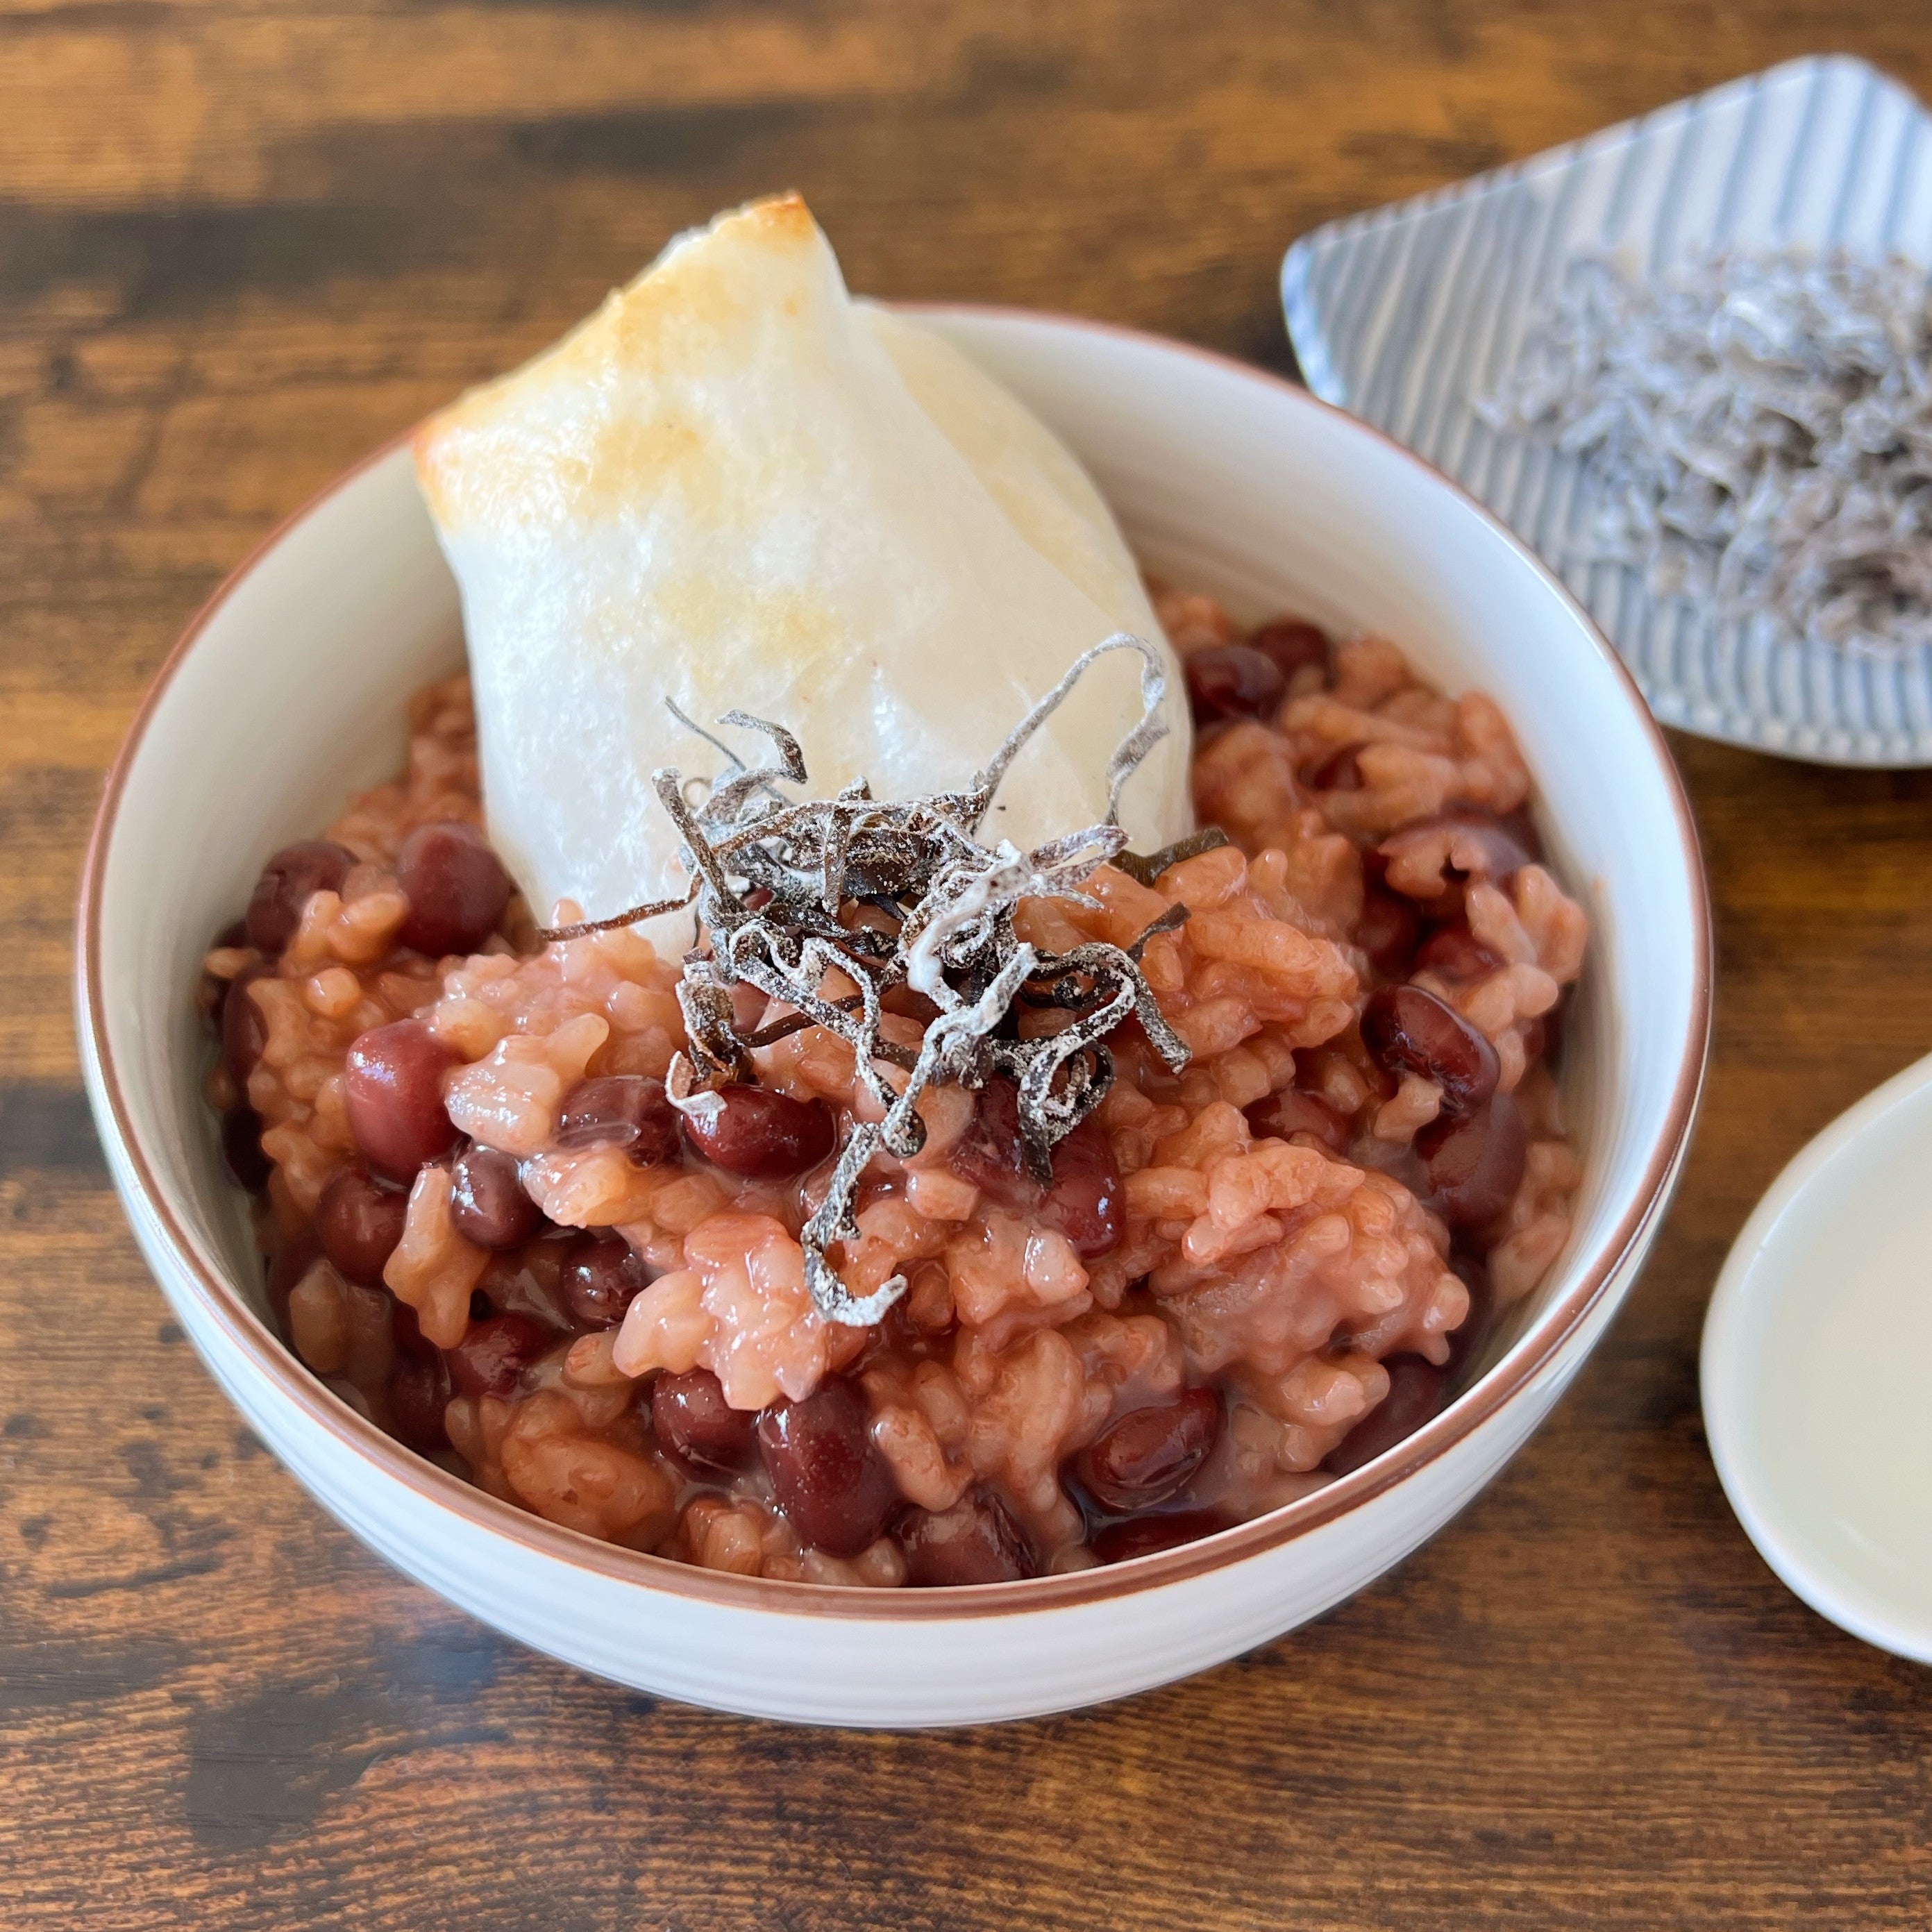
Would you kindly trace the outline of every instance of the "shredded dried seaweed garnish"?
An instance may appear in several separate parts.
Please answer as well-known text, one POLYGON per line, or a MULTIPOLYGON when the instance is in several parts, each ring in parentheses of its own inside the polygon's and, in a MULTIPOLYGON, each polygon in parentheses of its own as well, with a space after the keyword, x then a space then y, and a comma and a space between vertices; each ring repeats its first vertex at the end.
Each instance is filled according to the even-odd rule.
POLYGON ((1160 655, 1142 639, 1120 632, 1087 650, 1021 721, 967 789, 902 801, 876 801, 862 778, 830 799, 794 802, 778 787, 808 780, 799 744, 783 727, 734 710, 719 724, 764 734, 770 760, 754 766, 693 724, 730 761, 694 806, 676 770, 655 772, 652 786, 680 835, 687 894, 541 933, 549 941, 620 928, 688 906, 709 940, 686 956, 678 990, 689 1047, 673 1060, 666 1089, 674 1105, 698 1112, 712 1087, 750 1076, 749 1052, 805 1025, 820 1025, 848 1042, 883 1120, 854 1124, 841 1148, 827 1192, 802 1232, 807 1282, 817 1310, 828 1320, 862 1327, 878 1322, 907 1286, 898 1275, 863 1298, 848 1289, 826 1251, 858 1236, 854 1207, 860 1177, 879 1151, 910 1159, 926 1140, 916 1102, 928 1086, 949 1082, 976 1090, 997 1077, 1014 1082, 1026 1162, 1036 1180, 1049 1179, 1053 1148, 1097 1107, 1114 1077, 1106 1036, 1136 1016, 1157 1054, 1178 1072, 1190 1052, 1162 1016, 1138 963, 1146 940, 1185 920, 1184 907, 1161 916, 1129 949, 1094 940, 1056 956, 1019 938, 1012 922, 1022 898, 1056 898, 1097 908, 1082 887, 1098 868, 1126 856, 1118 808, 1124 784, 1162 736, 1166 677, 1160 655), (1107 819, 1022 854, 1008 841, 988 844, 979 834, 1000 783, 1018 754, 1097 658, 1120 650, 1140 653, 1142 716, 1109 760, 1107 819), (924 996, 937 1010, 916 1054, 880 1037, 884 996, 902 986, 924 996), (741 983, 796 1008, 796 1014, 751 1033, 737 1030, 730 989, 741 983), (1023 1040, 1008 1017, 1020 1003, 1064 1011, 1065 1025, 1041 1037, 1023 1040), (822 990, 836 972, 856 990, 840 998, 822 990))
POLYGON ((1112 862, 1140 884, 1151 889, 1163 872, 1185 860, 1229 844, 1228 835, 1218 826, 1208 826, 1146 856, 1123 850, 1112 862))

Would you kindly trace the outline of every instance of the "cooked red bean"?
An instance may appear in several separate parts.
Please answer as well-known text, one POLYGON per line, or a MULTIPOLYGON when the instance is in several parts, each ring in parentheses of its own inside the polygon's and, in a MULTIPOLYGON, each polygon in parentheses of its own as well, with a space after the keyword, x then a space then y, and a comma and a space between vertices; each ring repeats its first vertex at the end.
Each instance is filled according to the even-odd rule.
POLYGON ((1305 773, 1304 783, 1317 792, 1357 792, 1363 788, 1364 781, 1359 760, 1360 745, 1341 747, 1314 765, 1305 773))
POLYGON ((1112 1144, 1100 1125, 1090 1118, 1059 1142, 1052 1153, 1051 1187, 1042 1188, 1028 1170, 1021 1131, 1017 1088, 1009 1081, 993 1080, 980 1092, 972 1124, 949 1152, 949 1165, 1004 1206, 1030 1214, 1065 1237, 1083 1260, 1096 1258, 1117 1247, 1125 1228, 1124 1186, 1112 1144))
POLYGON ((474 952, 488 937, 502 919, 512 890, 508 875, 479 830, 466 823, 450 820, 421 826, 404 839, 397 860, 397 881, 410 903, 410 913, 398 934, 400 944, 433 957, 474 952))
POLYGON ((1420 928, 1420 914, 1414 902, 1378 884, 1365 885, 1363 910, 1355 931, 1355 940, 1378 971, 1390 979, 1405 978, 1412 970, 1411 959, 1420 928))
POLYGON ((222 1118, 221 1142, 225 1160, 232 1177, 247 1190, 256 1192, 266 1186, 272 1166, 261 1146, 260 1136, 263 1124, 258 1113, 245 1104, 230 1111, 222 1118))
POLYGON ((1326 670, 1331 647, 1328 636, 1319 627, 1303 620, 1281 618, 1262 625, 1246 640, 1249 646, 1270 657, 1287 680, 1310 665, 1326 670))
POLYGON ((1467 1115, 1495 1090, 1500 1067, 1495 1048, 1484 1036, 1438 997, 1417 986, 1408 985, 1379 990, 1366 1004, 1360 1023, 1361 1037, 1377 1062, 1394 1075, 1413 1072, 1432 1082, 1442 1089, 1444 1114, 1467 1115))
POLYGON ((1106 1525, 1094 1535, 1091 1546, 1096 1559, 1103 1565, 1118 1563, 1174 1548, 1230 1526, 1216 1511, 1188 1510, 1143 1516, 1106 1525))
POLYGON ((836 1141, 836 1122, 831 1110, 823 1100, 802 1102, 769 1088, 746 1084, 730 1084, 715 1090, 718 1106, 683 1117, 684 1130, 699 1154, 728 1172, 748 1178, 776 1178, 794 1174, 817 1165, 830 1154, 836 1141))
POLYGON ((644 1168, 662 1164, 675 1157, 680 1145, 679 1115, 666 1096, 662 1082, 643 1075, 602 1076, 581 1081, 566 1095, 560 1111, 554 1142, 559 1148, 572 1150, 604 1145, 622 1147, 633 1164, 644 1168))
POLYGON ((902 1503, 890 1468, 870 1438, 868 1411, 862 1394, 844 1377, 832 1376, 801 1402, 782 1399, 760 1414, 756 1433, 776 1500, 802 1540, 835 1556, 854 1556, 879 1538, 902 1503))
POLYGON ((1442 1407, 1446 1378, 1444 1370, 1414 1354, 1397 1354, 1388 1358, 1383 1365, 1390 1375, 1390 1388, 1382 1402, 1349 1432, 1324 1460, 1323 1468, 1339 1476, 1359 1468, 1416 1431, 1442 1407))
POLYGON ((1526 804, 1502 816, 1496 820, 1500 828, 1526 853, 1532 862, 1541 863, 1546 854, 1542 839, 1526 804))
POLYGON ((266 1268, 266 1296, 279 1331, 286 1337, 288 1334, 288 1299, 294 1287, 320 1256, 320 1246, 312 1232, 306 1229, 288 1238, 266 1268))
POLYGON ((460 1342, 446 1354, 456 1384, 466 1395, 506 1396, 512 1394, 524 1371, 558 1340, 554 1332, 529 1315, 512 1311, 471 1325, 460 1342))
POLYGON ((893 1532, 906 1558, 908 1582, 915 1586, 945 1587, 1018 1580, 1037 1574, 1038 1562, 1031 1544, 1002 1498, 989 1490, 976 1486, 948 1510, 936 1513, 918 1508, 908 1512, 893 1532))
POLYGON ((396 1364, 388 1375, 388 1432, 399 1441, 424 1453, 449 1448, 451 1438, 443 1419, 455 1390, 441 1349, 424 1340, 413 1310, 406 1301, 390 1305, 390 1333, 396 1340, 396 1364))
POLYGON ((973 1121, 949 1151, 948 1160, 954 1171, 1004 1206, 1028 1212, 1036 1208, 1046 1191, 1028 1170, 1020 1124, 1017 1088, 1010 1080, 990 1080, 976 1097, 973 1121))
POLYGON ((1390 859, 1418 844, 1435 844, 1447 832, 1452 840, 1442 876, 1452 882, 1480 877, 1501 884, 1532 860, 1532 852, 1504 823, 1494 815, 1472 808, 1460 808, 1402 825, 1379 844, 1382 856, 1390 859))
POLYGON ((400 1240, 406 1216, 407 1194, 396 1187, 383 1184, 363 1168, 347 1167, 332 1178, 321 1194, 315 1214, 315 1228, 323 1250, 338 1270, 350 1281, 370 1286, 380 1286, 385 1266, 400 1240))
POLYGON ((1450 1356, 1444 1375, 1452 1381, 1457 1379, 1465 1365, 1478 1353, 1487 1335, 1495 1311, 1493 1294, 1485 1260, 1453 1246, 1448 1265, 1464 1283, 1469 1294, 1469 1310, 1465 1319, 1450 1336, 1450 1356))
POLYGON ((1093 1260, 1108 1253, 1119 1244, 1125 1230, 1124 1189, 1117 1159, 1108 1138, 1098 1122, 1090 1118, 1057 1144, 1052 1158, 1053 1183, 1039 1210, 1042 1221, 1064 1236, 1082 1260, 1093 1260))
POLYGON ((1189 1388, 1175 1401, 1131 1411, 1109 1425, 1078 1458, 1078 1472, 1084 1486, 1105 1508, 1123 1513, 1144 1510, 1167 1500, 1186 1486, 1212 1450, 1220 1435, 1222 1417, 1219 1396, 1210 1388, 1189 1388))
POLYGON ((681 1373, 660 1372, 651 1386, 650 1406, 652 1427, 661 1444, 687 1464, 700 1469, 734 1471, 751 1463, 757 1452, 757 1415, 730 1406, 717 1376, 700 1366, 681 1373))
POLYGON ((1251 1131, 1257 1136, 1288 1140, 1298 1132, 1313 1136, 1340 1156, 1347 1154, 1353 1132, 1350 1120, 1322 1097, 1293 1088, 1266 1096, 1244 1110, 1251 1131))
POLYGON ((310 840, 296 842, 276 853, 268 861, 252 892, 244 923, 248 943, 266 954, 280 952, 296 933, 310 897, 318 890, 339 891, 355 859, 347 848, 330 841, 310 840))
POLYGON ((444 1416, 454 1390, 449 1366, 442 1352, 428 1345, 400 1353, 392 1373, 387 1394, 389 1432, 407 1445, 427 1453, 448 1445, 444 1416))
POLYGON ((1437 928, 1428 935, 1414 955, 1413 972, 1430 971, 1453 986, 1466 986, 1500 969, 1504 962, 1497 954, 1475 939, 1466 923, 1459 922, 1437 928))
POLYGON ((502 1150, 472 1144, 466 1148, 452 1166, 451 1214, 457 1233, 478 1247, 494 1250, 517 1247, 536 1237, 544 1221, 542 1213, 523 1188, 518 1160, 502 1150))
POLYGON ((364 1032, 352 1044, 347 1056, 345 1085, 349 1124, 361 1150, 372 1164, 398 1180, 412 1180, 420 1167, 447 1152, 459 1137, 443 1104, 441 1079, 455 1057, 419 1020, 403 1019, 364 1032))
POLYGON ((415 1310, 406 1303, 392 1300, 389 1312, 396 1358, 386 1393, 388 1427, 392 1436, 424 1453, 448 1446, 445 1414, 454 1389, 449 1364, 442 1352, 424 1339, 415 1310))
POLYGON ((1271 716, 1281 704, 1286 684, 1282 670, 1270 655, 1249 645, 1237 644, 1212 647, 1190 653, 1184 662, 1188 694, 1194 718, 1202 723, 1239 718, 1258 718, 1271 716))
POLYGON ((223 979, 204 971, 197 986, 197 1000, 210 1024, 218 1043, 222 1040, 227 999, 233 982, 232 980, 223 979))
POLYGON ((1527 1134, 1520 1109, 1510 1095, 1498 1093, 1466 1118, 1438 1117, 1415 1136, 1414 1150, 1424 1164, 1429 1182, 1426 1202, 1453 1228, 1478 1228, 1496 1220, 1509 1204, 1521 1182, 1526 1161, 1527 1134))
POLYGON ((1506 820, 1470 807, 1446 815, 1456 827, 1461 846, 1480 864, 1465 868, 1501 883, 1535 860, 1539 846, 1532 827, 1518 814, 1506 820))
POLYGON ((621 1322, 631 1301, 650 1279, 643 1261, 620 1235, 590 1236, 572 1247, 559 1276, 559 1293, 572 1318, 587 1329, 614 1328, 621 1322))
POLYGON ((268 969, 257 964, 244 967, 230 982, 220 1008, 220 1031, 223 1064, 238 1090, 245 1095, 248 1079, 259 1060, 267 1037, 267 1026, 260 1007, 248 989, 256 980, 268 976, 268 969))

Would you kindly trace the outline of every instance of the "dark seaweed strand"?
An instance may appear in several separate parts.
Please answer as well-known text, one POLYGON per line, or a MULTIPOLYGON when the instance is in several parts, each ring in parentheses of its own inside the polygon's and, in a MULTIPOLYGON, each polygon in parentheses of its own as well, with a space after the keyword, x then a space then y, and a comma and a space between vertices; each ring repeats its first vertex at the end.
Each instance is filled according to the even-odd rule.
POLYGON ((1162 872, 1184 860, 1228 844, 1228 835, 1218 826, 1209 826, 1148 855, 1123 850, 1113 862, 1116 867, 1144 886, 1153 887, 1162 872))
POLYGON ((638 906, 621 913, 596 920, 579 921, 558 927, 536 928, 537 937, 546 944, 585 937, 601 932, 624 928, 664 914, 681 910, 692 904, 695 890, 682 896, 638 906))
POLYGON ((1019 939, 1012 919, 1022 899, 1045 896, 1098 905, 1082 888, 1100 866, 1130 858, 1117 818, 1121 788, 1162 736, 1166 676, 1160 655, 1144 640, 1122 632, 1088 650, 1018 724, 967 789, 900 802, 877 801, 861 779, 830 799, 793 802, 778 787, 808 776, 797 741, 781 726, 734 710, 718 722, 769 739, 772 757, 752 766, 672 706, 673 712, 728 760, 700 805, 687 800, 682 774, 668 768, 652 773, 653 788, 680 836, 680 862, 693 883, 685 896, 541 933, 548 941, 611 929, 689 905, 710 944, 687 956, 677 992, 689 1043, 674 1060, 666 1089, 674 1105, 693 1113, 707 1106, 707 1088, 749 1074, 749 1052, 808 1025, 820 1025, 853 1046, 858 1070, 884 1117, 849 1130, 824 1199, 802 1232, 806 1277, 816 1309, 826 1319, 859 1327, 876 1323, 906 1288, 898 1275, 862 1298, 849 1290, 826 1253, 833 1244, 858 1238, 854 1208, 861 1177, 878 1152, 909 1159, 926 1140, 916 1102, 929 1085, 950 1082, 976 1090, 996 1076, 1015 1082, 1028 1167, 1042 1181, 1050 1178, 1052 1148, 1100 1104, 1114 1076, 1106 1037, 1130 1016, 1138 1016, 1156 1052, 1176 1072, 1187 1064, 1190 1050, 1162 1018, 1138 963, 1146 941, 1186 918, 1180 906, 1155 920, 1127 950, 1096 940, 1055 956, 1019 939), (1140 653, 1142 716, 1108 761, 1107 820, 1022 853, 1007 842, 984 843, 980 830, 1012 762, 1100 656, 1127 650, 1140 653), (902 986, 922 993, 938 1010, 915 1054, 881 1037, 884 995, 902 986), (747 1034, 736 1029, 730 989, 742 982, 795 1010, 790 1016, 747 1034), (1007 1012, 1021 999, 1071 1014, 1061 1030, 1030 1040, 1005 1037, 1007 1012), (857 990, 833 1000, 819 990, 835 969, 857 990), (906 1076, 901 1091, 884 1077, 887 1066, 906 1076), (874 919, 850 923, 854 908, 869 908, 874 919))

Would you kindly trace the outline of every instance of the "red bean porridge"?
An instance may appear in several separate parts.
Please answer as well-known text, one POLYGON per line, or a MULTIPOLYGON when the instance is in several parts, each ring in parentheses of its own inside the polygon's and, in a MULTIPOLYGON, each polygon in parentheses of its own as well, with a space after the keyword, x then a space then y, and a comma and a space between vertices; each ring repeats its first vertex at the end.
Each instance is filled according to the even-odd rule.
MULTIPOLYGON (((1099 904, 1027 902, 1019 935, 1058 952, 1096 938, 1126 947, 1175 906, 1186 922, 1146 942, 1142 967, 1192 1064, 1171 1073, 1132 1021, 1111 1040, 1115 1078, 1096 1112, 1055 1149, 1050 1186, 1026 1168, 1011 1086, 928 1088, 922 1150, 868 1169, 840 1270, 857 1294, 902 1274, 908 1291, 874 1328, 828 1322, 808 1294, 800 1238, 846 1123, 880 1117, 845 1042, 815 1026, 774 1040, 701 1118, 672 1108, 662 1083, 683 1038, 675 962, 627 929, 545 944, 485 841, 467 680, 434 685, 413 700, 408 770, 356 800, 325 837, 279 853, 207 962, 203 996, 222 1049, 208 1086, 235 1176, 255 1192, 272 1312, 291 1348, 334 1391, 398 1439, 499 1497, 596 1537, 707 1568, 791 1580, 884 1586, 990 1582, 1126 1559, 1255 1516, 1358 1467, 1433 1414, 1486 1319, 1533 1289, 1563 1246, 1580 1178, 1552 1072, 1563 997, 1582 964, 1586 921, 1547 869, 1526 809, 1532 785, 1504 718, 1486 697, 1444 698, 1415 680, 1396 648, 1285 619, 1244 633, 1213 598, 1156 589, 1160 614, 1184 662, 1198 733, 1193 780, 1200 815, 1233 842, 1172 865, 1148 885, 1109 867, 1088 888, 1099 904)), ((916 1048, 925 1022, 906 997, 884 1036, 916 1048)))

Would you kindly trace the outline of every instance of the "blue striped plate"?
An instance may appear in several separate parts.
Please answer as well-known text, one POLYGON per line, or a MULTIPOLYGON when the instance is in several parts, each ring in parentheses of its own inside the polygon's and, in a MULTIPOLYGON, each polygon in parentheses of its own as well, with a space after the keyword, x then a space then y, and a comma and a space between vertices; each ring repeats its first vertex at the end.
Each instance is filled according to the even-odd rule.
POLYGON ((1586 250, 1614 250, 1655 272, 1729 247, 1836 246, 1932 262, 1932 118, 1907 90, 1859 60, 1829 56, 1792 62, 1460 185, 1324 226, 1294 243, 1282 264, 1282 294, 1290 336, 1311 389, 1380 428, 1460 480, 1559 570, 1628 662, 1660 720, 1703 736, 1822 763, 1880 766, 1932 765, 1932 645, 1880 658, 1794 640, 1765 620, 1724 620, 1685 597, 1652 597, 1636 569, 1589 560, 1580 462, 1483 424, 1471 400, 1492 392, 1518 353, 1528 322, 1552 296, 1568 259, 1586 250))

